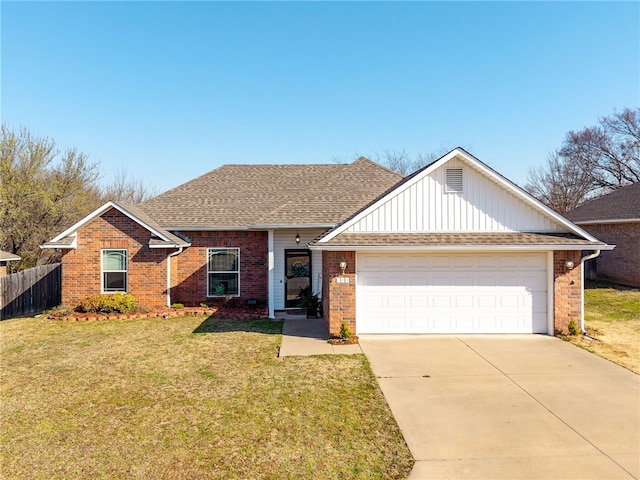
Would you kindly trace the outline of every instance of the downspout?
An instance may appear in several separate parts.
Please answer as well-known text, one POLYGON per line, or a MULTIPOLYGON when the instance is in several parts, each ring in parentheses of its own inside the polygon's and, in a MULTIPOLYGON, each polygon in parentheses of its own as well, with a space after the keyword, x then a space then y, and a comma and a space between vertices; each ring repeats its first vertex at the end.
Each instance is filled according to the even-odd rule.
POLYGON ((167 259, 167 307, 171 307, 171 292, 170 294, 171 286, 171 257, 175 256, 183 252, 184 247, 179 247, 179 249, 172 253, 168 254, 167 259))
POLYGON ((600 254, 600 250, 595 250, 592 254, 584 256, 580 259, 581 273, 581 312, 580 327, 582 335, 587 336, 586 330, 584 324, 584 282, 585 278, 584 271, 584 261, 592 259, 598 257, 600 254))

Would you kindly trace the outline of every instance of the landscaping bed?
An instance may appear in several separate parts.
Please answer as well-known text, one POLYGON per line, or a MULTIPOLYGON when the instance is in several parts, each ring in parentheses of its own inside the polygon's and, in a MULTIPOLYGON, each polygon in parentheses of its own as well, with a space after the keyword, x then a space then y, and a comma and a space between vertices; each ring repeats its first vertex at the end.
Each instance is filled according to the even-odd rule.
POLYGON ((409 475, 413 461, 364 355, 346 355, 276 358, 282 325, 281 321, 228 319, 200 316, 95 321, 91 322, 58 322, 41 317, 10 320, 0 323, 2 369, 0 387, 0 453, 2 478, 219 479, 379 478, 400 479, 409 475))

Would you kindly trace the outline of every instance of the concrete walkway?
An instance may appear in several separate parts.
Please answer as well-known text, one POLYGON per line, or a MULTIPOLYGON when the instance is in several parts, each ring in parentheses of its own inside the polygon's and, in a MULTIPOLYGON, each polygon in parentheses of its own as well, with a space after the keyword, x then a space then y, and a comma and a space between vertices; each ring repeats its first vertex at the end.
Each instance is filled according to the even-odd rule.
POLYGON ((559 339, 542 335, 498 336, 494 335, 470 336, 408 336, 360 337, 360 345, 368 358, 391 410, 416 461, 409 479, 631 479, 640 477, 640 376, 559 339))
POLYGON ((293 315, 281 312, 276 312, 276 319, 284 319, 282 342, 279 354, 279 357, 292 356, 302 356, 332 354, 354 354, 363 353, 359 345, 332 345, 327 342, 329 338, 323 318, 313 318, 307 319, 305 315, 293 315))

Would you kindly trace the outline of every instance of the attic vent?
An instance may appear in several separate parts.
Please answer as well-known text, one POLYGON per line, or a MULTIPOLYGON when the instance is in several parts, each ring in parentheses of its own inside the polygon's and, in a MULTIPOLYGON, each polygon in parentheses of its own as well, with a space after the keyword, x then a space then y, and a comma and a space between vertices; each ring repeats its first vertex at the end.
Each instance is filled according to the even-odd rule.
POLYGON ((463 192, 463 168, 450 168, 446 170, 446 179, 445 192, 463 192))

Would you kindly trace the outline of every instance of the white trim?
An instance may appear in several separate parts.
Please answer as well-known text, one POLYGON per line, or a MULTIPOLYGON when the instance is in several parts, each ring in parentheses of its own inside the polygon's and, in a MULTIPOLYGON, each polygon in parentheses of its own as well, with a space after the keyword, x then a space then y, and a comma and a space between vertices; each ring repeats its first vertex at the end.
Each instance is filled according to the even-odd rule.
POLYGON ((585 279, 585 271, 584 264, 586 260, 594 259, 600 255, 600 250, 595 250, 594 253, 581 257, 579 265, 581 269, 581 308, 580 325, 581 333, 586 336, 587 334, 584 321, 584 301, 585 279))
POLYGON ((579 227, 552 210, 516 185, 491 169, 479 160, 460 148, 455 148, 410 179, 392 190, 350 219, 340 225, 327 235, 318 241, 318 243, 325 243, 332 239, 366 216, 390 198, 409 188, 451 160, 457 157, 469 163, 514 195, 564 226, 572 232, 590 241, 599 241, 579 227))
POLYGON ((379 246, 345 245, 313 245, 309 247, 312 250, 341 251, 445 251, 528 251, 579 250, 612 250, 616 246, 610 245, 476 245, 449 245, 427 246, 405 246, 401 245, 379 246))
POLYGON ((112 201, 109 201, 61 233, 52 239, 49 243, 56 242, 72 234, 96 218, 100 216, 110 208, 114 208, 155 235, 166 241, 171 241, 169 238, 139 219, 124 208, 112 201))
POLYGON ((547 334, 553 336, 555 335, 554 321, 555 319, 555 299, 554 290, 555 286, 554 281, 554 252, 550 250, 547 254, 546 265, 547 263, 547 334))
POLYGON ((240 247, 206 247, 206 298, 223 298, 227 296, 236 297, 240 297, 241 288, 240 277, 240 247), (218 273, 237 274, 237 293, 229 295, 209 295, 209 275, 212 273, 218 273), (209 252, 212 250, 237 250, 237 270, 231 271, 209 271, 209 252))
POLYGON ((183 248, 190 247, 192 243, 188 243, 180 245, 176 244, 162 245, 149 245, 147 246, 151 249, 156 249, 177 248, 183 248))
POLYGON ((39 248, 44 249, 76 249, 77 247, 77 235, 75 232, 72 236, 73 240, 70 244, 66 245, 54 244, 49 242, 42 245, 41 244, 39 248))
POLYGON ((640 222, 640 218, 633 218, 631 219, 609 219, 597 220, 579 221, 573 222, 577 225, 593 225, 607 223, 635 223, 640 222))
POLYGON ((111 294, 120 292, 123 293, 128 293, 129 291, 128 287, 129 273, 129 267, 128 248, 101 248, 100 251, 100 267, 101 289, 101 294, 111 294), (106 272, 125 272, 125 290, 105 291, 104 278, 104 252, 110 252, 108 251, 125 252, 125 259, 126 261, 125 270, 109 270, 106 272))
POLYGON ((320 224, 266 224, 248 225, 248 229, 258 229, 262 230, 277 229, 299 229, 322 228, 332 228, 336 226, 336 223, 329 224, 325 223, 320 224))
POLYGON ((269 228, 268 233, 268 314, 269 318, 275 318, 275 264, 274 241, 274 230, 269 228))
POLYGON ((167 255, 167 291, 166 295, 167 303, 167 307, 171 307, 171 257, 175 256, 183 252, 184 247, 178 247, 178 250, 167 255))

